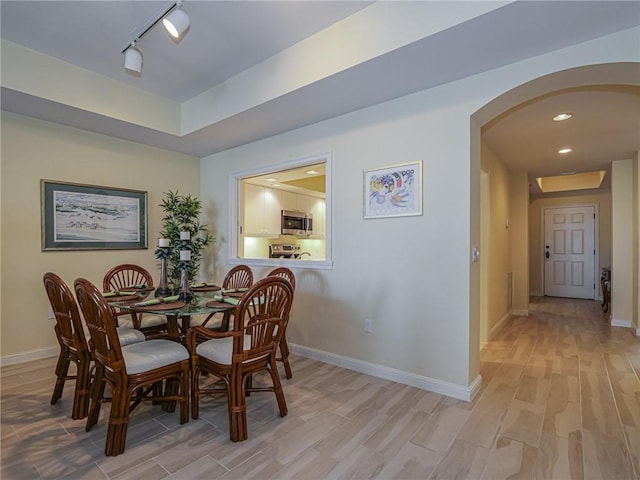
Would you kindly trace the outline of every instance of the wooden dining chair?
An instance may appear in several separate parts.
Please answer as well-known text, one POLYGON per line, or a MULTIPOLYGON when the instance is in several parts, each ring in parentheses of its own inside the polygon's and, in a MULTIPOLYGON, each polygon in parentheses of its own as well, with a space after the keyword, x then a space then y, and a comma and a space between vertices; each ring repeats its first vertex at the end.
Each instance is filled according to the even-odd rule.
MULTIPOLYGON (((138 265, 132 264, 121 264, 113 267, 106 273, 103 279, 103 291, 117 291, 131 289, 136 286, 146 285, 148 291, 149 289, 153 290, 153 279, 150 273, 144 268, 138 265)), ((165 316, 156 314, 138 314, 122 310, 116 309, 114 311, 118 324, 124 327, 135 328, 143 332, 147 338, 166 338, 167 332, 167 321, 165 316)))
MULTIPOLYGON (((284 366, 287 379, 291 379, 293 375, 289 361, 289 350, 285 332, 282 336, 279 346, 280 356, 275 360, 282 362, 284 366)), ((269 272, 267 276, 277 276, 288 280, 292 287, 293 291, 295 295, 295 276, 289 268, 283 267, 279 267, 269 272)))
MULTIPOLYGON (((249 288, 253 283, 253 273, 250 267, 246 265, 237 265, 228 271, 221 286, 223 290, 243 288, 249 288)), ((190 326, 202 326, 217 331, 228 331, 231 317, 233 315, 233 311, 223 312, 221 319, 219 315, 207 315, 209 316, 196 315, 191 318, 190 326)))
POLYGON ((275 393, 281 417, 287 415, 287 407, 276 364, 276 352, 281 338, 285 331, 293 296, 293 291, 289 282, 279 277, 268 277, 256 282, 240 300, 234 311, 235 319, 233 329, 227 332, 216 332, 200 326, 191 328, 187 336, 187 344, 191 358, 191 398, 192 418, 197 419, 199 415, 199 400, 201 395, 223 392, 227 395, 230 439, 235 442, 248 439, 247 423, 246 398, 250 391, 270 391, 275 393), (265 371, 270 374, 272 385, 253 388, 250 378, 259 371, 265 371), (219 378, 223 382, 201 384, 202 380, 209 382, 202 374, 207 374, 219 378))
POLYGON ((44 286, 56 321, 54 328, 60 350, 55 372, 57 378, 51 400, 52 406, 61 398, 66 380, 71 379, 76 379, 71 419, 80 419, 87 416, 89 399, 89 392, 91 377, 90 373, 91 357, 76 302, 71 290, 63 280, 56 274, 52 272, 46 272, 43 277, 44 286), (69 375, 68 372, 71 361, 76 364, 76 375, 69 375))
POLYGON ((188 386, 189 354, 184 346, 171 340, 157 339, 121 346, 118 336, 113 312, 99 290, 88 280, 79 277, 74 283, 76 295, 87 327, 91 335, 90 348, 96 366, 94 383, 92 387, 86 430, 89 431, 98 421, 102 403, 110 400, 111 404, 105 448, 105 455, 114 456, 124 452, 130 412, 144 400, 151 400, 162 403, 166 411, 175 411, 175 401, 180 404, 180 424, 188 422, 188 386), (106 383, 110 385, 111 399, 104 397, 106 383), (165 393, 158 395, 159 386, 166 380, 165 393))

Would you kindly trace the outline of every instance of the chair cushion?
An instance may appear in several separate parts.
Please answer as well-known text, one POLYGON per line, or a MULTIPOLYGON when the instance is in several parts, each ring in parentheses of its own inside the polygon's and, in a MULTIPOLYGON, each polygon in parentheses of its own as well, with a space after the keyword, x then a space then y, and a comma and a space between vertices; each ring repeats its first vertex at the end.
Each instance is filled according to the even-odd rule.
POLYGON ((161 339, 154 339, 138 343, 128 345, 122 348, 122 351, 125 362, 126 368, 128 374, 136 374, 154 369, 185 360, 189 358, 188 350, 182 345, 174 341, 161 339))
MULTIPOLYGON (((233 345, 233 337, 229 336, 229 337, 208 340, 200 344, 196 347, 196 353, 205 358, 220 364, 229 365, 231 364, 233 345)), ((244 348, 248 350, 251 346, 251 335, 244 335, 244 348)))
POLYGON ((145 335, 141 331, 132 328, 118 327, 117 330, 121 346, 125 346, 131 344, 145 341, 145 335))
MULTIPOLYGON (((142 314, 141 324, 141 328, 151 327, 156 326, 162 325, 166 325, 167 323, 166 317, 162 315, 150 314, 142 314)), ((131 319, 130 315, 124 315, 118 318, 118 323, 120 327, 133 328, 133 323, 131 319)))

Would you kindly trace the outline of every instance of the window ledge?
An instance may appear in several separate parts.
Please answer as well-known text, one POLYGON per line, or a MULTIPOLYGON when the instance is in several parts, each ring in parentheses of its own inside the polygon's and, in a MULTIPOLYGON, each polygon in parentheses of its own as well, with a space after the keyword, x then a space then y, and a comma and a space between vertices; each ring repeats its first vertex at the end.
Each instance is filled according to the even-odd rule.
POLYGON ((333 262, 328 260, 275 259, 269 258, 240 258, 234 257, 228 259, 230 265, 235 265, 242 264, 250 266, 269 267, 276 267, 299 268, 325 270, 333 268, 333 262))

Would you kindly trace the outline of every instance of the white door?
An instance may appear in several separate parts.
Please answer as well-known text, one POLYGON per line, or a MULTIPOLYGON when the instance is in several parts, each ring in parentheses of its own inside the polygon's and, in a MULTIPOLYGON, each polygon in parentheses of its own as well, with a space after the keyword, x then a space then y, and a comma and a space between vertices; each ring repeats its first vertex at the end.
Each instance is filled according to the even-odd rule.
POLYGON ((585 206, 583 207, 545 208, 545 237, 544 252, 545 278, 545 295, 561 297, 594 299, 596 294, 595 283, 595 206, 585 206))

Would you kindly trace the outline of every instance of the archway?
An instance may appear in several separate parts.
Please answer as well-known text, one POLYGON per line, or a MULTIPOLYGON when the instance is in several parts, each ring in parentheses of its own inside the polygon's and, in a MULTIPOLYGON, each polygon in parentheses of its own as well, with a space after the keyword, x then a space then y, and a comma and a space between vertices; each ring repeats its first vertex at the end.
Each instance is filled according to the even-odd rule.
MULTIPOLYGON (((497 97, 474 113, 471 117, 471 159, 470 163, 471 193, 471 242, 470 249, 478 245, 482 256, 489 259, 493 263, 502 252, 491 251, 494 242, 491 236, 487 246, 486 235, 481 236, 480 217, 482 209, 481 188, 481 169, 486 172, 483 162, 483 151, 482 128, 508 117, 510 112, 528 102, 534 102, 541 98, 563 90, 591 87, 612 88, 622 85, 640 86, 640 64, 630 62, 591 65, 564 70, 537 78, 514 88, 497 97)), ((470 359, 477 358, 473 348, 479 347, 481 331, 493 333, 498 330, 501 322, 510 316, 494 318, 486 311, 480 314, 480 309, 490 309, 491 301, 482 295, 491 295, 490 290, 498 288, 503 298, 507 295, 507 281, 499 285, 493 284, 488 288, 480 289, 481 276, 480 269, 473 269, 470 278, 470 350, 470 359), (480 325, 480 320, 483 316, 488 318, 489 325, 480 325)), ((527 314, 529 291, 529 255, 526 249, 522 252, 512 254, 510 261, 510 270, 516 279, 513 284, 513 305, 509 315, 515 310, 519 313, 527 314)), ((506 227, 512 229, 511 236, 528 239, 528 222, 524 221, 517 227, 512 223, 506 227)), ((512 214, 520 218, 527 216, 527 208, 512 214)), ((520 180, 520 186, 527 187, 526 170, 520 180)), ((525 198, 524 205, 528 204, 525 198)))

